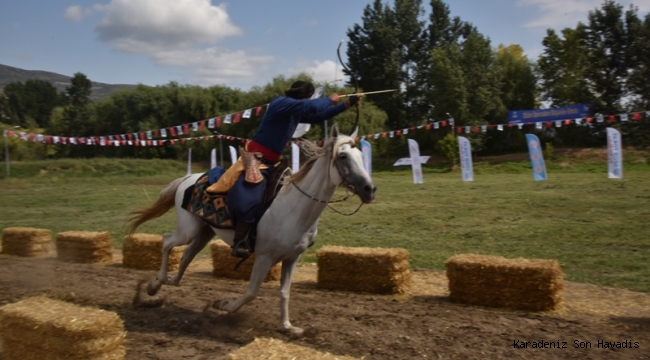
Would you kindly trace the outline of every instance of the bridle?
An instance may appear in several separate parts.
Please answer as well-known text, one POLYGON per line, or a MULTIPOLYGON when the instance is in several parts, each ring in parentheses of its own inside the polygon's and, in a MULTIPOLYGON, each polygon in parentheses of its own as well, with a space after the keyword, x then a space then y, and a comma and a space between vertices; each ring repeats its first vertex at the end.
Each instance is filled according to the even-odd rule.
MULTIPOLYGON (((338 157, 333 155, 334 149, 332 149, 330 156, 335 159, 333 161, 342 179, 337 188, 345 185, 346 191, 346 195, 344 198, 336 200, 323 200, 315 197, 308 194, 297 185, 296 182, 292 181, 291 182, 300 192, 311 200, 321 203, 327 204, 327 206, 335 212, 342 215, 347 216, 353 215, 360 210, 361 206, 365 203, 362 201, 356 210, 350 213, 344 213, 332 207, 330 204, 334 203, 343 202, 347 200, 352 196, 356 195, 356 191, 352 186, 348 184, 345 178, 338 169, 338 157), (354 190, 350 195, 350 189, 354 190)), ((350 140, 349 142, 343 143, 339 145, 339 147, 345 144, 349 144, 353 147, 355 147, 354 141, 350 140)), ((331 166, 328 166, 328 179, 330 176, 331 166)))

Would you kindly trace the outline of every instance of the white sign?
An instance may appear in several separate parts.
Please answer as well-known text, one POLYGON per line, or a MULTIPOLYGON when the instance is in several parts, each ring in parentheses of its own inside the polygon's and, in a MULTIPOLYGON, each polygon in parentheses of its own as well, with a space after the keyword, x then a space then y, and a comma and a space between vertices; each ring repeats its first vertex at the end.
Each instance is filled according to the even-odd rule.
POLYGON ((422 184, 423 180, 420 155, 419 151, 419 147, 418 143, 414 140, 408 138, 408 143, 411 161, 412 165, 411 163, 414 184, 422 184))
POLYGON ((462 179, 464 181, 473 181, 473 168, 471 152, 471 144, 467 138, 460 136, 458 138, 459 151, 462 179))

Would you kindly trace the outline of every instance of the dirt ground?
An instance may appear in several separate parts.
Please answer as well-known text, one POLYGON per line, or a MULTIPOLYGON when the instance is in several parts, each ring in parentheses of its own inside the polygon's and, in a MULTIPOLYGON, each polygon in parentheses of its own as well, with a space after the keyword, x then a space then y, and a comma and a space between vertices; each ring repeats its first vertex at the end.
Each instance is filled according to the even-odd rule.
POLYGON ((207 304, 219 299, 235 299, 242 294, 247 282, 214 278, 211 274, 212 265, 209 256, 200 255, 190 267, 180 287, 163 287, 159 294, 165 301, 161 307, 137 307, 132 304, 137 282, 156 276, 154 272, 122 268, 120 255, 117 251, 112 265, 65 264, 53 258, 22 258, 0 254, 0 306, 41 294, 82 305, 89 305, 116 312, 124 321, 127 332, 127 359, 225 359, 230 353, 260 337, 273 338, 332 354, 371 359, 503 359, 650 359, 650 294, 569 282, 565 283, 565 310, 552 313, 534 313, 464 306, 448 302, 445 272, 413 271, 411 294, 390 296, 323 291, 316 288, 316 265, 306 264, 298 267, 293 283, 290 310, 293 324, 306 329, 304 338, 292 339, 278 331, 279 317, 278 281, 264 284, 258 298, 235 314, 222 314, 203 311, 207 304), (599 341, 623 342, 639 348, 604 349, 598 347, 599 341), (532 348, 532 342, 548 341, 567 348, 532 348), (515 348, 516 341, 522 346, 529 341, 528 348, 515 348), (592 348, 574 348, 581 343, 592 348))

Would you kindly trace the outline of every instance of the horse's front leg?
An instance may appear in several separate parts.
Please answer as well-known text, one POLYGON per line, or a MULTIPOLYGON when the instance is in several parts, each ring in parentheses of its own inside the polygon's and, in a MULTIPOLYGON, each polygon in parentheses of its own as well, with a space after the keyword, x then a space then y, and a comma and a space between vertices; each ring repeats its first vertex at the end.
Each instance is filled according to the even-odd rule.
POLYGON ((291 324, 289 316, 289 306, 290 292, 292 277, 296 267, 299 257, 299 256, 292 259, 283 261, 282 263, 280 292, 281 308, 281 329, 286 332, 292 337, 301 337, 305 331, 302 328, 296 327, 291 324))
POLYGON ((256 298, 263 281, 271 267, 274 265, 273 260, 268 256, 260 256, 256 255, 249 283, 244 295, 236 301, 220 300, 215 301, 212 306, 217 309, 229 312, 234 312, 238 310, 243 306, 256 298))
POLYGON ((200 236, 195 238, 185 250, 182 257, 180 262, 178 271, 175 275, 168 278, 166 284, 176 286, 180 286, 180 282, 187 268, 196 256, 207 244, 214 236, 214 232, 211 227, 206 225, 202 230, 200 236))

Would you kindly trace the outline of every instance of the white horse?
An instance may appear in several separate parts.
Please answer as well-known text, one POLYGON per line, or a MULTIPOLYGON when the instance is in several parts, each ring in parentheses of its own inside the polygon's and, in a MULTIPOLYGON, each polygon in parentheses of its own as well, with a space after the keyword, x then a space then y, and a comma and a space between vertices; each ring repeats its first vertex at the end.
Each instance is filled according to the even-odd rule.
MULTIPOLYGON (((363 167, 362 154, 355 146, 356 131, 350 136, 340 134, 335 124, 331 131, 331 137, 322 148, 306 141, 304 150, 310 157, 300 170, 286 179, 281 190, 258 224, 254 263, 248 287, 244 295, 236 301, 223 300, 215 301, 212 307, 232 313, 256 298, 264 278, 273 265, 282 261, 280 294, 281 304, 281 328, 293 336, 302 336, 303 329, 293 326, 289 319, 288 305, 290 294, 291 279, 300 256, 313 241, 317 233, 318 219, 339 186, 346 188, 358 195, 365 204, 374 201, 376 187, 363 167)), ((197 181, 201 174, 193 174, 174 180, 161 191, 159 199, 149 207, 135 212, 130 224, 130 234, 143 223, 164 214, 175 205, 177 214, 177 226, 174 233, 163 234, 163 254, 161 268, 156 278, 149 283, 147 289, 148 295, 155 295, 163 284, 179 286, 183 273, 194 258, 216 234, 229 245, 233 246, 234 230, 213 228, 200 218, 181 207, 185 190, 197 181), (174 247, 189 244, 184 253, 176 276, 167 276, 167 267, 170 250, 174 247)))

